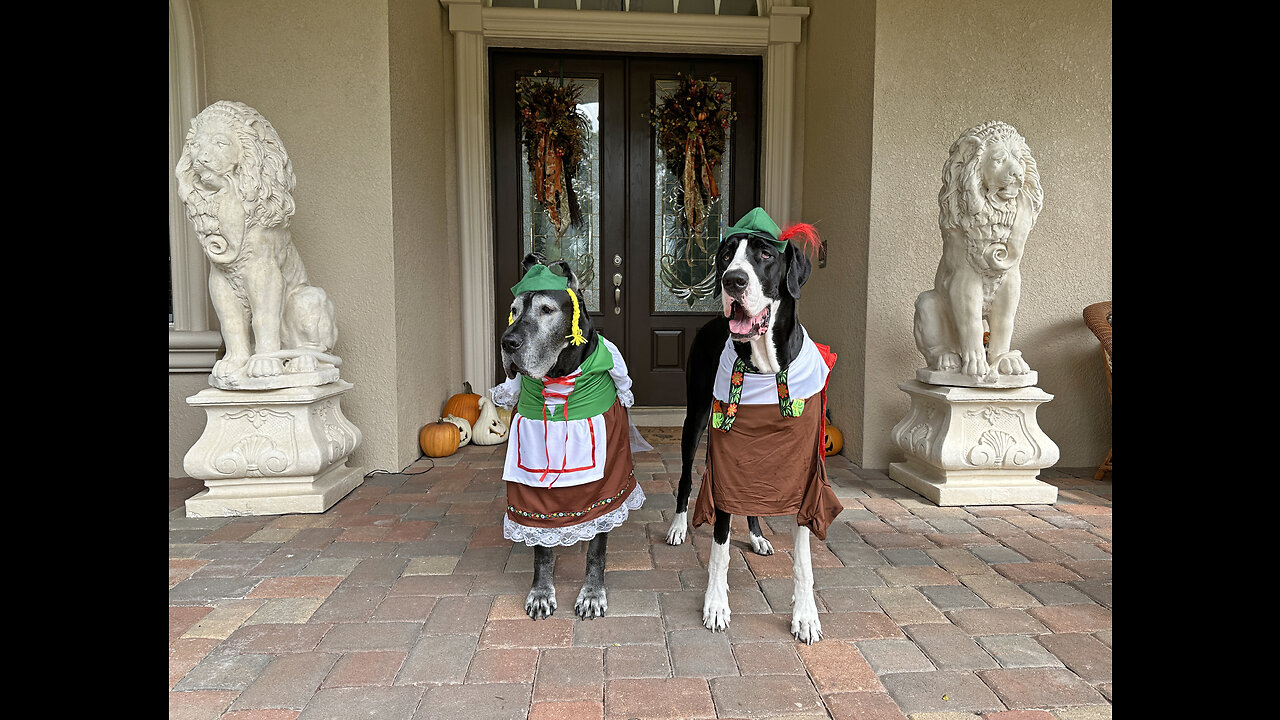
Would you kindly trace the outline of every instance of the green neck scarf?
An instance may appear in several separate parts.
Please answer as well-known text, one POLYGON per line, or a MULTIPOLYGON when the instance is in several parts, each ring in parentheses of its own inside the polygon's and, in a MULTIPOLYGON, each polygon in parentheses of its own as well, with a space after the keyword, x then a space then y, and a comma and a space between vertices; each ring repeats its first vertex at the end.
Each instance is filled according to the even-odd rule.
POLYGON ((562 378, 548 378, 546 383, 521 375, 521 390, 516 409, 520 415, 527 418, 559 421, 589 418, 604 413, 617 401, 616 389, 609 371, 614 367, 613 355, 603 342, 597 342, 597 348, 583 363, 577 372, 562 378), (565 400, 564 404, 549 412, 545 400, 555 398, 565 400))

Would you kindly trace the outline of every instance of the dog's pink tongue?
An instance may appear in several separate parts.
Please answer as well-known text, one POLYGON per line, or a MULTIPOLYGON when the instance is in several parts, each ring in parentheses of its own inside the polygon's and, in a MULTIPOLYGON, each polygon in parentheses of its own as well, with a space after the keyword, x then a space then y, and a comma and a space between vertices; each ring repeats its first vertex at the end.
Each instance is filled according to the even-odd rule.
POLYGON ((740 335, 748 334, 752 332, 755 325, 764 311, 754 316, 748 316, 746 312, 741 305, 734 303, 732 316, 729 322, 729 326, 732 333, 740 335))

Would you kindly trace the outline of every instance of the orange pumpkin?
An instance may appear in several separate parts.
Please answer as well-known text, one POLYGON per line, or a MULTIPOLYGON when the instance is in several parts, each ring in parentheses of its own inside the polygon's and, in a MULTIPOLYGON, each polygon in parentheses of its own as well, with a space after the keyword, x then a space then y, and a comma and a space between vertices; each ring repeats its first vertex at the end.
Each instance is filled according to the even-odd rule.
POLYGON ((444 405, 442 416, 452 415, 464 419, 473 427, 480 414, 479 401, 481 396, 473 392, 469 382, 465 382, 463 392, 451 396, 444 405))
POLYGON ((843 444, 843 440, 841 431, 833 425, 827 424, 825 427, 826 436, 824 442, 825 456, 832 456, 838 454, 842 448, 843 444))
POLYGON ((425 425, 420 429, 419 438, 421 450, 429 457, 442 457, 450 455, 457 451, 460 445, 461 433, 459 426, 449 422, 437 421, 425 425))

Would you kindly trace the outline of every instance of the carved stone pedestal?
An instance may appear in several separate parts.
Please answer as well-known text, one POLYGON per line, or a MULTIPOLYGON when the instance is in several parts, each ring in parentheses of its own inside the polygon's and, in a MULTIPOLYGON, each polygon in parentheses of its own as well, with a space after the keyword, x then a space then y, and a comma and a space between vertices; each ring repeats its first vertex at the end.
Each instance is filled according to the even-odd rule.
POLYGON ((889 477, 941 506, 1028 504, 1052 504, 1057 498, 1057 488, 1036 479, 1041 470, 1059 461, 1059 447, 1037 426, 1036 408, 1054 397, 1037 387, 1007 388, 980 388, 940 386, 909 380, 898 386, 911 397, 911 409, 892 431, 893 440, 907 455, 907 462, 889 464, 889 477))
POLYGON ((354 386, 340 379, 324 385, 261 391, 239 391, 208 388, 187 399, 190 405, 204 408, 208 416, 204 433, 184 457, 184 468, 191 477, 203 480, 207 489, 185 501, 187 517, 215 517, 324 512, 362 482, 362 472, 346 465, 346 459, 361 443, 362 433, 341 413, 340 396, 354 386))

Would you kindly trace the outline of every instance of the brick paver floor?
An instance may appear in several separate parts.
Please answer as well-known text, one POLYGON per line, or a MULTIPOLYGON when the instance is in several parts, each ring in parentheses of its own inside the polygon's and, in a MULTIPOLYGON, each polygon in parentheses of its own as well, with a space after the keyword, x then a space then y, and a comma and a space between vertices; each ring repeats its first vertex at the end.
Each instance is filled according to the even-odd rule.
POLYGON ((191 478, 169 479, 169 720, 566 719, 691 718, 1101 720, 1112 717, 1112 481, 1094 482, 1091 468, 1047 470, 1041 477, 1060 488, 1056 505, 939 508, 879 472, 860 469, 838 455, 827 460, 832 483, 845 508, 823 541, 812 540, 816 596, 826 638, 808 647, 789 636, 791 532, 787 518, 770 518, 763 525, 778 554, 764 558, 750 552, 744 518, 734 518, 729 579, 732 622, 725 633, 711 633, 700 624, 711 530, 704 524, 677 548, 665 544, 680 466, 678 428, 642 428, 656 449, 636 455, 636 472, 649 500, 609 537, 608 616, 581 622, 571 609, 585 569, 585 543, 559 550, 554 576, 559 609, 551 619, 530 621, 522 609, 532 576, 532 551, 501 538, 503 446, 466 446, 450 457, 420 460, 399 473, 371 472, 358 487, 324 514, 186 519, 183 501, 203 488, 191 478))

